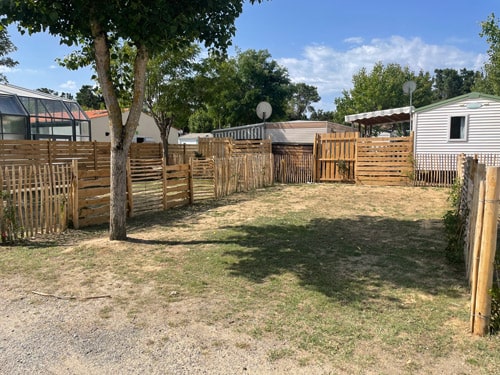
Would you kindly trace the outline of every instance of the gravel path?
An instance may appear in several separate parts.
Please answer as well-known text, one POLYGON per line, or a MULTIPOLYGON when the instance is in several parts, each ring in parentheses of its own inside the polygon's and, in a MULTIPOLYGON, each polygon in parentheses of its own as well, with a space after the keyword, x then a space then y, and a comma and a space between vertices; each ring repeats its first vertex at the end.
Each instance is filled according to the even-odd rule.
POLYGON ((173 308, 154 312, 138 319, 122 316, 120 311, 112 311, 107 319, 102 318, 103 306, 108 302, 104 299, 68 300, 39 296, 29 292, 5 291, 0 292, 2 303, 0 307, 0 373, 5 374, 207 374, 318 374, 327 373, 325 368, 310 366, 297 369, 297 362, 289 360, 269 361, 267 357, 269 348, 283 344, 258 342, 249 337, 241 337, 222 325, 207 325, 197 322, 175 326, 166 323, 165 314, 180 314, 173 308))

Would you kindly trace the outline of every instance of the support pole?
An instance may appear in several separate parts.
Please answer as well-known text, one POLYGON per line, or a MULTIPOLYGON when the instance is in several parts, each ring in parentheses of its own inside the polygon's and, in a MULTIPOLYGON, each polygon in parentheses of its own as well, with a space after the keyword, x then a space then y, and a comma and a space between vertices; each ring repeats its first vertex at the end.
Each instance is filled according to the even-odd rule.
POLYGON ((480 336, 488 335, 491 316, 491 295, 488 293, 492 286, 495 255, 497 239, 497 224, 499 203, 500 181, 500 168, 496 167, 488 167, 486 174, 485 194, 484 205, 484 216, 481 245, 478 274, 476 304, 474 322, 474 329, 473 333, 480 336))

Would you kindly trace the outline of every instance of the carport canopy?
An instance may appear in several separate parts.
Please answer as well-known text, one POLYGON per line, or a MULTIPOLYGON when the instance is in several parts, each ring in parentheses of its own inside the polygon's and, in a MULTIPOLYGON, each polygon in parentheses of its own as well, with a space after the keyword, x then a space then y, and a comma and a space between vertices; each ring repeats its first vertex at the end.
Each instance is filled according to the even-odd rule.
POLYGON ((370 126, 392 124, 396 123, 409 122, 411 113, 415 110, 413 106, 404 107, 368 112, 344 116, 347 123, 362 125, 366 127, 370 126))

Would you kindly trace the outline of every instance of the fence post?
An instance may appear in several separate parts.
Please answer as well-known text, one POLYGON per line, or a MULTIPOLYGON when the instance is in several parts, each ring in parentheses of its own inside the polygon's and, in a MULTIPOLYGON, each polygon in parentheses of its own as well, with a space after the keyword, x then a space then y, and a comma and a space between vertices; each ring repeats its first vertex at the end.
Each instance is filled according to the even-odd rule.
POLYGON ((79 229, 79 180, 78 161, 73 159, 72 164, 72 169, 73 175, 71 187, 72 191, 72 216, 73 226, 75 229, 79 229))
POLYGON ((476 311, 477 288, 479 264, 481 246, 484 211, 484 205, 485 183, 484 181, 480 181, 477 197, 478 197, 477 202, 476 219, 474 236, 472 253, 470 282, 471 292, 471 314, 470 318, 471 328, 470 326, 471 332, 474 332, 475 317, 476 311))
POLYGON ((319 136, 318 132, 315 136, 315 139, 313 147, 313 177, 312 175, 313 182, 318 182, 317 179, 317 172, 318 156, 317 158, 318 148, 319 136))
POLYGON ((126 172, 127 196, 128 210, 127 217, 132 217, 133 215, 134 210, 133 193, 132 178, 131 165, 130 157, 128 157, 127 160, 126 172))
POLYGON ((486 174, 485 194, 484 205, 484 216, 481 245, 478 274, 476 303, 474 321, 474 328, 473 333, 480 336, 484 336, 488 333, 491 316, 491 297, 488 293, 492 286, 497 237, 497 223, 499 203, 500 179, 500 168, 496 167, 488 167, 486 174))
POLYGON ((188 176, 189 190, 189 194, 190 204, 192 205, 194 202, 194 191, 193 172, 192 164, 191 160, 189 164, 188 162, 188 176))

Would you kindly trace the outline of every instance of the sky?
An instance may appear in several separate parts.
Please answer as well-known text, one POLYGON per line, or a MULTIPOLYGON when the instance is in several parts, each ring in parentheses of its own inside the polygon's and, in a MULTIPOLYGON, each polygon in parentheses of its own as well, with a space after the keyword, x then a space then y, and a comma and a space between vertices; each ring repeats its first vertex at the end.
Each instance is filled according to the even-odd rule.
MULTIPOLYGON (((245 4, 243 12, 236 22, 237 31, 228 54, 235 55, 236 48, 243 51, 248 49, 267 50, 273 59, 288 70, 292 82, 302 82, 317 87, 321 100, 313 107, 327 111, 334 110, 334 98, 342 96, 342 91, 352 89, 352 77, 364 67, 369 72, 378 61, 384 64, 397 63, 417 73, 422 70, 433 74, 435 69, 453 68, 457 69, 481 70, 487 58, 488 43, 480 35, 482 22, 491 14, 500 15, 500 0, 425 0, 415 1, 393 0, 270 0, 257 4, 245 4)), ((58 39, 47 34, 20 35, 14 27, 9 27, 10 39, 18 49, 9 56, 20 62, 14 69, 2 70, 11 84, 30 89, 47 88, 60 92, 76 93, 84 85, 95 85, 91 78, 93 72, 89 69, 71 71, 59 66, 55 60, 65 56, 73 50, 60 44, 58 39)))

